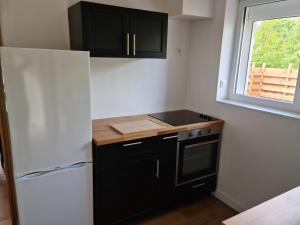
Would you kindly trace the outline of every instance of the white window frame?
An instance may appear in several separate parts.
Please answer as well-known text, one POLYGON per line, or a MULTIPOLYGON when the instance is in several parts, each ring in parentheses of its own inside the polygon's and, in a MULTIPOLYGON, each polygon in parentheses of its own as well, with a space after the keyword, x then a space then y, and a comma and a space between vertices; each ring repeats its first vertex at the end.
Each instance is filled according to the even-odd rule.
POLYGON ((249 58, 251 54, 250 50, 252 49, 251 42, 253 33, 252 28, 253 21, 281 18, 285 17, 300 16, 300 0, 242 0, 239 4, 235 41, 232 64, 232 69, 229 86, 227 95, 229 100, 263 108, 267 108, 271 109, 300 114, 300 68, 299 71, 294 102, 292 103, 264 98, 247 96, 243 93, 247 82, 247 70, 249 66, 249 58), (239 89, 242 85, 244 89, 239 89), (246 10, 251 7, 252 10, 246 10))

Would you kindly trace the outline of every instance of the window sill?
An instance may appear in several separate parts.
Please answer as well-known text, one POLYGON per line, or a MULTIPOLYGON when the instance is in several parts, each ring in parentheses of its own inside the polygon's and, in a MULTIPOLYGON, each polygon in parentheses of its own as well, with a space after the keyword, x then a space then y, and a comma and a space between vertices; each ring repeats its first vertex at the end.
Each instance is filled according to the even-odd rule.
POLYGON ((300 119, 300 113, 292 112, 281 110, 276 109, 268 107, 260 106, 252 104, 240 102, 235 100, 227 99, 217 99, 217 101, 223 103, 240 107, 244 108, 251 109, 264 112, 270 113, 276 115, 282 116, 295 119, 300 119))

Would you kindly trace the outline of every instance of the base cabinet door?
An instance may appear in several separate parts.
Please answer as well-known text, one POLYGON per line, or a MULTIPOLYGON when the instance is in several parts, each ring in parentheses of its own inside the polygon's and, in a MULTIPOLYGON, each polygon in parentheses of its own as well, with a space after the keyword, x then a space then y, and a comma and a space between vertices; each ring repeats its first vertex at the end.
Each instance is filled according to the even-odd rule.
POLYGON ((176 165, 176 161, 177 139, 177 134, 172 134, 166 136, 160 137, 158 145, 158 149, 160 160, 160 166, 159 189, 159 199, 160 207, 162 208, 167 207, 173 205, 174 198, 175 192, 175 183, 176 165))
POLYGON ((157 161, 155 158, 150 158, 109 168, 102 169, 98 171, 95 171, 94 178, 94 197, 95 201, 94 208, 94 213, 95 225, 107 225, 119 223, 127 220, 152 210, 156 206, 157 197, 158 183, 156 175, 157 161))

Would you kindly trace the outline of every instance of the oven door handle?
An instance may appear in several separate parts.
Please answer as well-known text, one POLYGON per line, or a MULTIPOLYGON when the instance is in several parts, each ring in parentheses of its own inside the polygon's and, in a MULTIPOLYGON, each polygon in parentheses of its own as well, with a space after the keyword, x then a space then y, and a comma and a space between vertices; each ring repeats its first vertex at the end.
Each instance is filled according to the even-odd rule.
POLYGON ((212 141, 204 142, 190 145, 186 145, 184 148, 186 149, 195 147, 205 145, 216 143, 217 143, 221 142, 218 140, 214 140, 212 141))
POLYGON ((192 186, 193 189, 195 189, 206 185, 206 183, 205 182, 192 186))

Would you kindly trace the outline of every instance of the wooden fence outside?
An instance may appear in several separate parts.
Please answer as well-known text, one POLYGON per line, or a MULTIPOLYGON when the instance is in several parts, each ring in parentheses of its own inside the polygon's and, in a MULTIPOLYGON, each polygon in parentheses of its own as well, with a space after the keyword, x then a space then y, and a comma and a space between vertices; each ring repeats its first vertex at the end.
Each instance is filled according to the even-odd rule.
POLYGON ((247 91, 247 95, 252 96, 268 98, 285 101, 293 102, 297 83, 298 74, 298 70, 292 69, 291 65, 286 69, 270 68, 266 68, 264 63, 263 67, 259 68, 252 66, 249 76, 248 83, 247 91))

